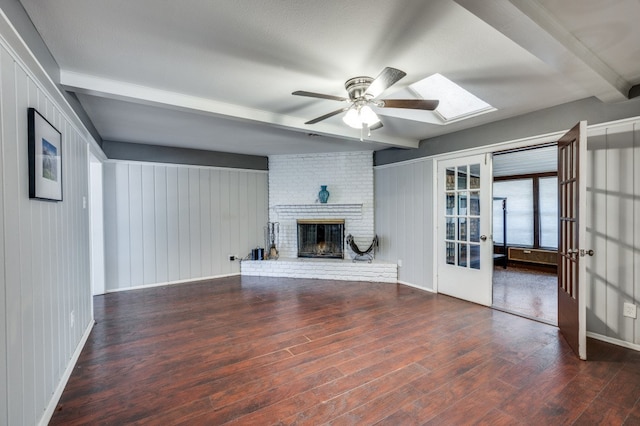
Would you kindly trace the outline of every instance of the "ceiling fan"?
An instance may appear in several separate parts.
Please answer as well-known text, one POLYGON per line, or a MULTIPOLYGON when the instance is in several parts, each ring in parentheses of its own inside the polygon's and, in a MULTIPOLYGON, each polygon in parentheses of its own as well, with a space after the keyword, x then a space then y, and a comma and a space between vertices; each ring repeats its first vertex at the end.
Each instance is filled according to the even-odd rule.
POLYGON ((293 95, 332 100, 349 103, 349 105, 306 122, 305 124, 314 124, 346 111, 343 121, 351 127, 358 129, 366 127, 370 130, 375 130, 382 127, 382 123, 371 107, 384 108, 396 108, 430 110, 436 109, 439 104, 439 100, 393 99, 377 99, 383 92, 404 77, 406 73, 395 68, 387 67, 375 78, 363 76, 351 78, 345 82, 345 87, 348 93, 348 98, 305 91, 294 91, 293 95))

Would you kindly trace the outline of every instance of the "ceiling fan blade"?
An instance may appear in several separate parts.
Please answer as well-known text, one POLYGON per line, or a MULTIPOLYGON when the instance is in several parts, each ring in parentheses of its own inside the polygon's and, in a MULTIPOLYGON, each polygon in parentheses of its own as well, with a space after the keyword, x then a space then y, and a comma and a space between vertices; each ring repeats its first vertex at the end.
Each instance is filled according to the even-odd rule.
POLYGON ((379 107, 388 108, 420 109, 423 110, 435 110, 439 104, 439 100, 424 100, 402 99, 382 99, 378 105, 379 107))
POLYGON ((386 67, 374 80, 367 89, 364 96, 375 98, 380 95, 388 88, 404 77, 406 73, 400 70, 390 67, 386 67))
POLYGON ((332 100, 339 101, 345 101, 349 100, 347 98, 330 95, 323 94, 305 91, 296 91, 291 93, 293 95, 311 97, 316 98, 332 100))
POLYGON ((383 127, 383 126, 382 122, 379 122, 374 125, 370 127, 369 128, 370 131, 378 130, 379 129, 383 127))
POLYGON ((304 123, 307 124, 315 124, 319 122, 324 120, 341 113, 349 109, 351 107, 349 106, 334 111, 324 115, 316 118, 307 122, 304 123))

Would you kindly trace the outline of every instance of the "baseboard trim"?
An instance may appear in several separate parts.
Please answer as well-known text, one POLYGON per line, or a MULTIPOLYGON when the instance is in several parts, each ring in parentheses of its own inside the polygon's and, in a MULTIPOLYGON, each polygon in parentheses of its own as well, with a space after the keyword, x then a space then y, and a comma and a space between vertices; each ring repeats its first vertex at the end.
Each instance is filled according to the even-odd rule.
POLYGON ((640 345, 625 341, 619 339, 613 338, 596 333, 591 332, 587 332, 586 335, 591 338, 620 346, 634 350, 640 351, 640 345))
POLYGON ((165 286, 197 282, 210 280, 219 278, 223 278, 235 276, 239 276, 240 272, 235 273, 227 274, 205 277, 201 277, 189 279, 166 282, 156 283, 124 288, 114 289, 107 289, 105 293, 113 293, 117 292, 137 290, 165 286))
POLYGON ((421 290, 426 291, 432 293, 438 293, 433 289, 421 287, 417 285, 407 282, 398 280, 397 283, 421 290))
POLYGON ((74 352, 61 378, 57 387, 50 400, 48 405, 38 423, 39 426, 45 426, 49 424, 65 388, 83 349, 95 324, 95 320, 92 318, 74 352))

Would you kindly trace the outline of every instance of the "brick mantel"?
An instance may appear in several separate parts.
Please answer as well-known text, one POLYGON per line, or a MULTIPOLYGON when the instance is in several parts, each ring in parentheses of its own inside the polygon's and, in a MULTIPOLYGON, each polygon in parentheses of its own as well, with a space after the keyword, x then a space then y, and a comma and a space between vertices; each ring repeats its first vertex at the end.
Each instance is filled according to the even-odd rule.
POLYGON ((272 207, 280 219, 316 218, 330 218, 353 219, 362 219, 362 204, 321 204, 318 203, 314 204, 277 205, 272 207))

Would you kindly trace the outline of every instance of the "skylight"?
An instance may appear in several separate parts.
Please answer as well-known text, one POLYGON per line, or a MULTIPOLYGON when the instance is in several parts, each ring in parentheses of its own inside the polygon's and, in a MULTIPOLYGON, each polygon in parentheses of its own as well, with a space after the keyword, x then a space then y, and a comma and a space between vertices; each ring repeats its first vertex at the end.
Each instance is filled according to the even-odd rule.
POLYGON ((495 110, 492 106, 478 98, 442 75, 437 73, 428 77, 409 86, 410 90, 423 99, 439 99, 440 103, 436 111, 442 118, 445 122, 449 122, 471 117, 488 111, 495 110))
POLYGON ((440 101, 438 108, 431 113, 420 111, 416 112, 412 111, 408 115, 406 110, 390 113, 386 109, 383 115, 391 115, 407 119, 444 125, 496 110, 495 108, 440 74, 436 73, 407 87, 394 95, 403 95, 399 92, 409 93, 414 97, 425 99, 432 99, 440 101))

